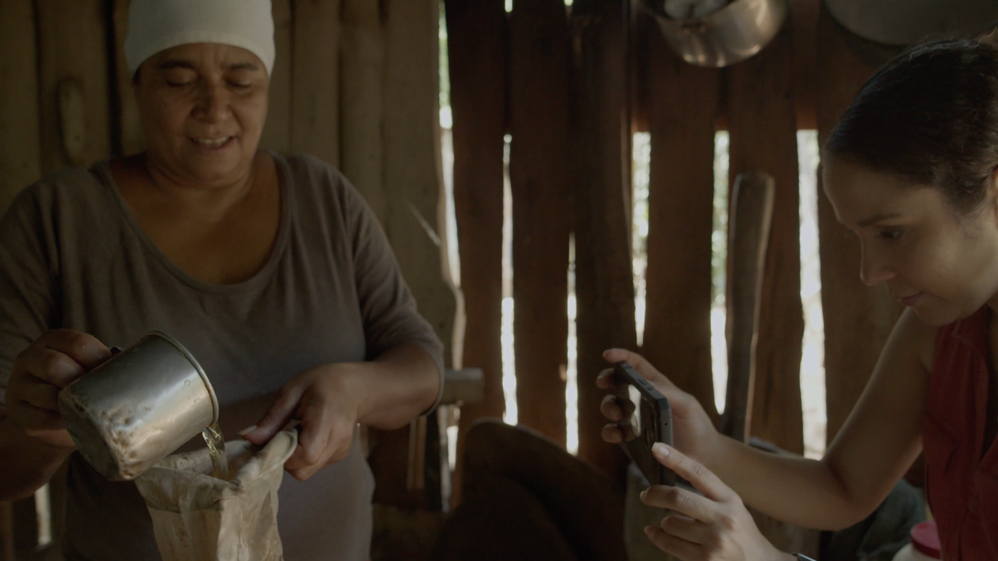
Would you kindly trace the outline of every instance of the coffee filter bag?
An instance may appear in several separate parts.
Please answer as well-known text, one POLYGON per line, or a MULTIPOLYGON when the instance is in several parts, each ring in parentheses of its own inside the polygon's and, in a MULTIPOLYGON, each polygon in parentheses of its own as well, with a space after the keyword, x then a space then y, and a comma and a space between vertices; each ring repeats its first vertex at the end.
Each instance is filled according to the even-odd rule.
POLYGON ((207 449, 166 457, 135 480, 149 510, 153 523, 156 542, 164 561, 283 561, 283 550, 277 526, 278 492, 283 476, 283 465, 297 447, 297 431, 281 431, 261 449, 243 440, 226 442, 230 474, 235 474, 228 482, 211 476, 212 463, 207 449))

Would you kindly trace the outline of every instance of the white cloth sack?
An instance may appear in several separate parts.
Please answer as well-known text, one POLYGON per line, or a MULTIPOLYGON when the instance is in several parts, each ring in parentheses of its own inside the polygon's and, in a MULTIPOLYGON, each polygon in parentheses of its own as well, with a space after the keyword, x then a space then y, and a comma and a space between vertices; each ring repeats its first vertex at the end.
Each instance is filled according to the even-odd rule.
POLYGON ((152 517, 156 542, 164 561, 283 561, 283 550, 277 526, 278 492, 283 475, 283 465, 297 447, 297 430, 281 431, 261 449, 243 440, 226 442, 226 450, 230 471, 234 476, 228 482, 211 477, 211 460, 207 449, 171 456, 159 462, 135 480, 152 517))

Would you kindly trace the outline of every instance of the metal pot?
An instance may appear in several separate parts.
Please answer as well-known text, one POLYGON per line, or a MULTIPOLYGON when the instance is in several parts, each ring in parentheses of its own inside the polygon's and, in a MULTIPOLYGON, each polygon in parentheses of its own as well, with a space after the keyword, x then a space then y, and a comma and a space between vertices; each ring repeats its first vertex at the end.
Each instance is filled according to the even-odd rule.
POLYGON ((994 28, 998 23, 998 3, 994 0, 824 0, 827 10, 839 24, 861 38, 884 45, 897 46, 909 46, 937 38, 972 37, 994 28))
POLYGON ((664 36, 673 49, 686 61, 697 66, 710 67, 721 67, 728 66, 751 57, 761 50, 776 36, 788 15, 788 0, 734 0, 728 5, 700 19, 679 20, 671 18, 664 10, 665 0, 644 0, 644 4, 656 17, 664 36))
POLYGON ((218 401, 208 378, 194 357, 177 341, 163 333, 153 332, 145 336, 133 346, 117 354, 100 366, 59 392, 59 406, 63 423, 83 456, 96 470, 111 480, 131 480, 218 420, 218 401))

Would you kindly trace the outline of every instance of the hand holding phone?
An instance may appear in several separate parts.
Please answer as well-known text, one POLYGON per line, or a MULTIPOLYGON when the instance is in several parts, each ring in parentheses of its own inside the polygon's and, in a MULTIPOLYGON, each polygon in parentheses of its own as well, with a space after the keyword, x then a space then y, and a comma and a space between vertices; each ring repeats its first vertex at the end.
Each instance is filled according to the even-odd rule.
POLYGON ((656 460, 652 454, 652 446, 658 441, 672 446, 672 426, 671 411, 668 399, 626 362, 619 362, 614 365, 614 374, 620 388, 624 388, 627 394, 618 396, 629 400, 634 404, 633 414, 618 425, 623 437, 621 445, 627 455, 637 466, 652 485, 675 485, 675 474, 656 460))

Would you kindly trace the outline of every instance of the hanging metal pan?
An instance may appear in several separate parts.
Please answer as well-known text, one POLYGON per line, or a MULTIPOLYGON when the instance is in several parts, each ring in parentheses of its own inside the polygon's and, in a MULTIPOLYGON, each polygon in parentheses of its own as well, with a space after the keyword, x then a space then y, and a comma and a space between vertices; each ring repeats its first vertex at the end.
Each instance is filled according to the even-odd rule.
POLYGON ((755 55, 773 39, 780 29, 788 14, 788 0, 734 0, 728 5, 702 18, 683 20, 674 19, 665 12, 665 0, 644 0, 644 5, 655 15, 667 43, 687 62, 702 67, 721 67, 728 66, 755 55))
POLYGON ((902 47, 913 45, 936 38, 973 37, 993 29, 998 23, 998 1, 994 0, 823 0, 832 16, 841 26, 863 39, 884 45, 902 47))

